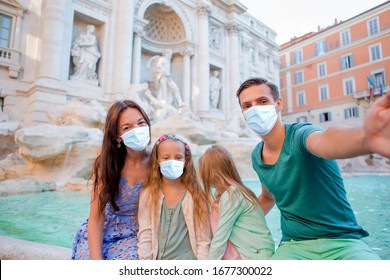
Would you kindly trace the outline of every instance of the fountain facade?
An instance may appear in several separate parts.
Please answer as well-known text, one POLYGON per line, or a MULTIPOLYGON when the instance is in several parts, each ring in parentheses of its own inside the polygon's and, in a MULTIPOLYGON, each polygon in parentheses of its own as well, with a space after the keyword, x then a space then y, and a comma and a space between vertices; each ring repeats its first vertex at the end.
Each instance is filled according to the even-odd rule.
POLYGON ((188 139, 196 157, 211 143, 221 143, 229 148, 237 158, 244 177, 250 177, 250 150, 259 139, 247 128, 242 118, 235 96, 235 91, 239 84, 249 76, 263 76, 278 83, 278 47, 275 42, 276 33, 246 12, 246 7, 238 1, 178 0, 94 1, 80 0, 66 1, 17 0, 0 2, 0 13, 9 17, 13 23, 8 45, 0 48, 20 54, 11 66, 0 60, 0 70, 2 110, 0 114, 0 135, 2 142, 0 154, 0 190, 17 188, 24 184, 25 191, 62 188, 81 189, 90 176, 92 163, 99 151, 102 138, 102 129, 107 109, 112 102, 121 99, 131 99, 141 104, 152 120, 152 141, 163 133, 179 133, 188 139), (209 83, 218 76, 217 100, 215 90, 209 83))
MULTIPOLYGON (((99 151, 102 138, 102 129, 108 107, 116 100, 131 99, 141 104, 152 120, 152 142, 163 133, 180 133, 189 141, 196 158, 211 143, 220 143, 231 151, 244 178, 255 178, 250 161, 250 152, 259 139, 246 125, 236 100, 235 92, 241 82, 251 76, 261 76, 279 84, 279 60, 274 31, 247 13, 240 1, 214 0, 141 0, 127 1, 105 0, 96 1, 82 0, 19 0, 0 2, 0 15, 10 21, 10 35, 6 44, 0 46, 1 53, 6 55, 0 57, 0 192, 24 186, 25 190, 68 188, 74 190, 83 189, 90 175, 92 163, 99 151)), ((371 161, 371 169, 377 169, 376 161, 371 161)))

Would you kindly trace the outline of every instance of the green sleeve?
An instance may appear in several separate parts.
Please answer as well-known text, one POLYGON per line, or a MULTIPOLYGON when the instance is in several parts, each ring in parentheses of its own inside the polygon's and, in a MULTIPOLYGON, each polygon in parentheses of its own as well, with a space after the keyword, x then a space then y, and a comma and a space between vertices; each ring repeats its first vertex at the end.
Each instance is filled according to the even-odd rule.
POLYGON ((219 206, 220 216, 217 228, 214 235, 211 243, 209 255, 209 259, 218 260, 222 259, 227 247, 227 242, 230 236, 233 229, 235 223, 237 219, 241 213, 241 205, 243 197, 240 195, 239 191, 232 187, 231 186, 230 191, 225 191, 222 195, 219 202, 219 206))

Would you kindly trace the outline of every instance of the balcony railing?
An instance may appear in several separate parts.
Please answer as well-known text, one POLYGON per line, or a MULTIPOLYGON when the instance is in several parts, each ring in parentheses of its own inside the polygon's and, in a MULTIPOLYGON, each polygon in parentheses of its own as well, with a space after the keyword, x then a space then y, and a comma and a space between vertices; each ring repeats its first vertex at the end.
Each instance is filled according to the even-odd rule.
MULTIPOLYGON (((376 96, 380 95, 383 93, 384 94, 390 91, 390 85, 387 84, 387 85, 382 86, 382 93, 380 87, 377 87, 373 88, 373 94, 371 95, 376 96)), ((370 97, 370 92, 368 88, 367 90, 365 90, 359 91, 354 93, 354 98, 357 99, 361 99, 370 97)))
POLYGON ((9 77, 13 78, 17 78, 18 74, 21 69, 20 60, 21 54, 19 51, 2 47, 0 47, 0 67, 3 67, 8 68, 9 72, 9 77))

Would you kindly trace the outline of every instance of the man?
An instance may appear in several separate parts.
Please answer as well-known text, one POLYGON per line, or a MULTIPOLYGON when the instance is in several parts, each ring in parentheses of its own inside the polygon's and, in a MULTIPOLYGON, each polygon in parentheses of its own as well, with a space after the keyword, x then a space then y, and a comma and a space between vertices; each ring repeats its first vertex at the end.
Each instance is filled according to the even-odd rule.
POLYGON ((282 241, 272 259, 380 259, 363 240, 368 234, 358 223, 346 196, 342 177, 335 159, 348 158, 369 153, 379 153, 390 158, 390 93, 373 104, 366 118, 364 127, 346 127, 334 126, 324 130, 319 127, 306 123, 284 124, 279 113, 282 109, 283 103, 276 85, 261 78, 250 78, 239 87, 237 94, 242 111, 250 128, 260 135, 263 141, 256 146, 252 153, 252 164, 262 184, 262 193, 259 197, 264 213, 268 213, 276 203, 281 213, 282 241))

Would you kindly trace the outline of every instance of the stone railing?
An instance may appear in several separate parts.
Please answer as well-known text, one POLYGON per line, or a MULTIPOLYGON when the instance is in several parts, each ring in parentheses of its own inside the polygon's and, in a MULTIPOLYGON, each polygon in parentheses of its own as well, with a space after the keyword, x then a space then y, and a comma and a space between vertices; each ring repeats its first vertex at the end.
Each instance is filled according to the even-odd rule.
POLYGON ((21 69, 20 60, 21 53, 19 51, 2 47, 0 47, 0 67, 3 67, 8 68, 9 72, 9 77, 13 78, 17 78, 18 74, 21 69))
MULTIPOLYGON (((360 99, 370 97, 370 94, 368 89, 366 90, 359 91, 354 93, 354 98, 356 99, 360 99)), ((375 87, 373 90, 373 96, 381 95, 381 91, 380 87, 375 87)), ((383 94, 387 93, 390 89, 390 85, 389 84, 382 86, 382 90, 383 94)))

